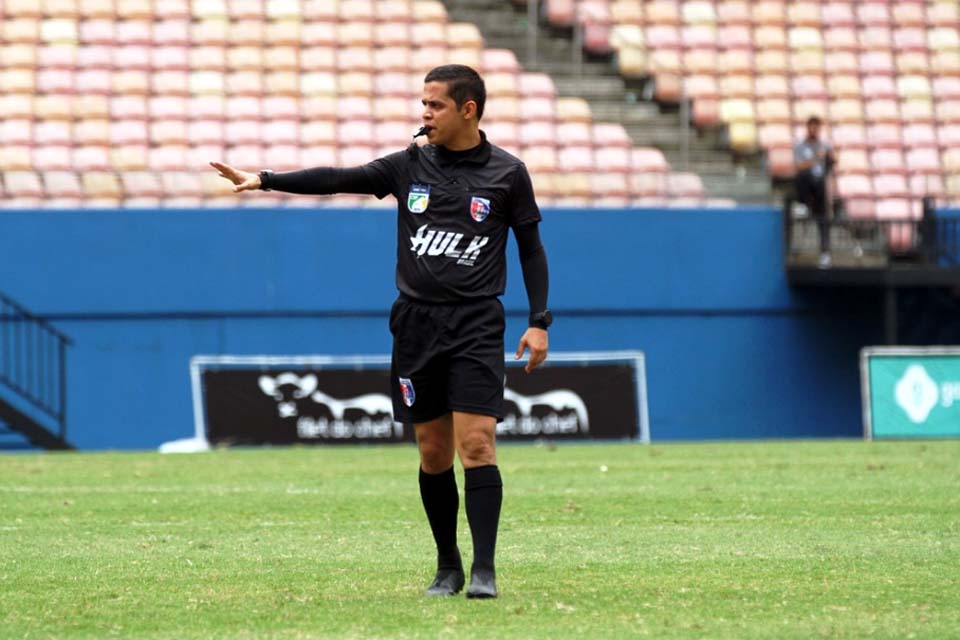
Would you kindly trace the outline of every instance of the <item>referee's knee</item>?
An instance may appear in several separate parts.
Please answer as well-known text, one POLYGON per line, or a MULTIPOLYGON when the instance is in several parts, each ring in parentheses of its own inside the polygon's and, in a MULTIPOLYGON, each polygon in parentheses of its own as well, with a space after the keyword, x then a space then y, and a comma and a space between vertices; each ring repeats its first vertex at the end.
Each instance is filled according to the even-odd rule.
POLYGON ((463 437, 459 443, 459 452, 461 460, 465 468, 477 466, 496 464, 494 439, 488 434, 484 433, 475 433, 463 437))
POLYGON ((428 442, 420 441, 419 447, 421 466, 424 472, 431 474, 442 473, 452 467, 454 454, 452 448, 436 442, 428 442))

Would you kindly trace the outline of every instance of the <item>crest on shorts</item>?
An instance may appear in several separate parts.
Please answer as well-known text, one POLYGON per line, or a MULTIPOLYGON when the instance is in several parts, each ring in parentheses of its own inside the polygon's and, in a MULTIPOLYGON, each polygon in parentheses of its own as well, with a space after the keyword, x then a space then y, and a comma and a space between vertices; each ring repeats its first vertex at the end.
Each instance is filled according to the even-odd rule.
POLYGON ((403 401, 407 407, 412 407, 416 399, 416 394, 412 381, 408 378, 399 377, 399 383, 403 401))
POLYGON ((487 218, 491 211, 489 199, 478 197, 472 197, 470 212, 473 219, 478 222, 482 222, 487 218))
POLYGON ((407 207, 410 212, 416 214, 423 214, 428 208, 431 186, 412 184, 408 193, 407 207))

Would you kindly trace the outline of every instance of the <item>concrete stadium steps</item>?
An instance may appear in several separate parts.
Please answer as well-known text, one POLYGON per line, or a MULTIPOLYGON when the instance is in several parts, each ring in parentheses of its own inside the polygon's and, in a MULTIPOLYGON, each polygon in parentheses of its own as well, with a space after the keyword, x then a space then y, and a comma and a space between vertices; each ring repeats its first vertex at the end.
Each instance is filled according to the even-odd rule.
POLYGON ((682 147, 683 131, 679 110, 675 105, 661 105, 643 98, 644 84, 625 80, 610 61, 585 58, 581 62, 576 61, 572 33, 554 29, 542 23, 538 32, 538 49, 535 63, 531 63, 527 55, 527 14, 524 8, 514 8, 509 0, 443 0, 452 20, 475 23, 484 36, 487 47, 509 49, 515 52, 525 70, 549 73, 553 79, 559 95, 580 97, 588 100, 596 122, 617 122, 622 123, 636 146, 652 146, 661 149, 675 171, 693 171, 700 174, 709 198, 730 198, 747 203, 770 203, 774 200, 770 178, 759 156, 736 158, 725 145, 722 130, 698 132, 694 129, 690 131, 689 163, 682 147))

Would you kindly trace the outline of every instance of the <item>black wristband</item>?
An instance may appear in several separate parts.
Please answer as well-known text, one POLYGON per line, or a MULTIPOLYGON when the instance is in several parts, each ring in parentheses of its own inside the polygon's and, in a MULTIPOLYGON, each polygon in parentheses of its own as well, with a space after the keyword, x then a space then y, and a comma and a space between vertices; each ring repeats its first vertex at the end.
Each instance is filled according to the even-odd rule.
POLYGON ((259 172, 259 176, 261 181, 260 190, 267 191, 271 191, 271 184, 274 173, 272 170, 264 169, 259 172))
POLYGON ((545 330, 547 330, 553 321, 552 313, 548 310, 537 313, 531 313, 529 317, 529 326, 545 330))

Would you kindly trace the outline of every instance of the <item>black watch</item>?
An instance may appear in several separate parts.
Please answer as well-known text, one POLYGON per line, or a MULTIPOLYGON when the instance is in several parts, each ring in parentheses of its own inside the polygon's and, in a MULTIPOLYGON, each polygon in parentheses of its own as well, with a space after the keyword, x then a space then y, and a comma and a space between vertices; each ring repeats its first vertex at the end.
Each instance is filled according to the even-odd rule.
POLYGON ((529 314, 529 326, 545 330, 553 323, 553 318, 552 314, 548 309, 542 312, 529 314))
POLYGON ((272 180, 274 173, 272 170, 264 169, 259 172, 259 176, 261 181, 260 190, 266 191, 270 191, 270 184, 272 180))

